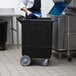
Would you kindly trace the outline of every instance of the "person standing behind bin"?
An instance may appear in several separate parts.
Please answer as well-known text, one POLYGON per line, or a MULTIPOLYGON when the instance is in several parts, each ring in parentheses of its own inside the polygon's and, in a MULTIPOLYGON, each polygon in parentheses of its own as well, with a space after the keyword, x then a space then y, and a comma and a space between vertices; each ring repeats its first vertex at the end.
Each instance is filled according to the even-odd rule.
POLYGON ((40 18, 42 16, 41 11, 41 0, 20 0, 19 5, 21 10, 25 12, 26 14, 26 18, 40 18))

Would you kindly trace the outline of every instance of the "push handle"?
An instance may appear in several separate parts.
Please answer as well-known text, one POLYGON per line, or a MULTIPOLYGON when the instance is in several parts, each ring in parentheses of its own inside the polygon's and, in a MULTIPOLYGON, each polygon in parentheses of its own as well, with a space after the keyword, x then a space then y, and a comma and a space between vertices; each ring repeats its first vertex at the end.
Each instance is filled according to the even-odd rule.
POLYGON ((24 21, 26 18, 23 16, 21 16, 16 19, 19 21, 24 21))

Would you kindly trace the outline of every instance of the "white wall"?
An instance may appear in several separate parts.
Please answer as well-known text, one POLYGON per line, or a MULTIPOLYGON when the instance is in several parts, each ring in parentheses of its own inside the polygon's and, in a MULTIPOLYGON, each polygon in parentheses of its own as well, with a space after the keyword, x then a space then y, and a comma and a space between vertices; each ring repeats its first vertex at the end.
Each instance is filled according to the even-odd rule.
POLYGON ((42 11, 43 17, 47 17, 46 16, 53 6, 54 4, 53 0, 41 0, 42 5, 41 9, 42 11))
POLYGON ((15 0, 0 0, 0 8, 5 8, 14 7, 15 3, 14 5, 14 1, 17 1, 15 0))
MULTIPOLYGON (((18 4, 19 0, 0 0, 0 8, 14 8, 14 10, 15 12, 13 13, 18 14, 24 14, 24 12, 22 12, 19 8, 18 4)), ((42 10, 43 17, 46 17, 46 15, 53 6, 54 4, 52 0, 41 0, 42 6, 41 10, 42 10)), ((19 38, 20 44, 21 42, 21 25, 19 25, 19 29, 20 33, 19 32, 20 36, 19 34, 20 37, 19 38)), ((15 38, 16 34, 14 31, 14 41, 16 45, 16 36, 15 38)), ((6 41, 10 42, 11 40, 9 38, 9 33, 8 36, 8 40, 6 41)), ((15 22, 14 20, 14 24, 15 26, 15 22)))
MULTIPOLYGON (((19 10, 18 7, 18 1, 20 0, 0 0, 0 8, 15 8, 15 10, 19 10)), ((15 11, 15 13, 18 13, 18 11, 15 11)))

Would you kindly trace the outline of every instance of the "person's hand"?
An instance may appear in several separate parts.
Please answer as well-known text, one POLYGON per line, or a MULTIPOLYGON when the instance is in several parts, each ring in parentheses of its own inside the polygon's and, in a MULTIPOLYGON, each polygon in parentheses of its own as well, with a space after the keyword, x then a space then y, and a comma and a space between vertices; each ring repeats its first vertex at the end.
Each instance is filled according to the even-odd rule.
POLYGON ((21 8, 21 10, 25 12, 27 15, 27 16, 31 14, 32 12, 25 7, 21 8))
POLYGON ((31 14, 32 12, 28 10, 27 9, 26 15, 27 13, 27 16, 31 14))

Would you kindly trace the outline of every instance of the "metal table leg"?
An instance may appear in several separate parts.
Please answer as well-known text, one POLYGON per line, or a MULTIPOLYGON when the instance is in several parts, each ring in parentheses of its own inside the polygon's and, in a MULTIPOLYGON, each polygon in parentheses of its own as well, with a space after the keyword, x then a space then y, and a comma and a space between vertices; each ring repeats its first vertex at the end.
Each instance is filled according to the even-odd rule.
POLYGON ((70 41, 70 23, 69 19, 70 21, 70 16, 68 14, 68 24, 67 31, 68 29, 67 36, 67 59, 68 61, 72 61, 70 50, 70 45, 69 47, 70 41))
POLYGON ((13 33, 13 31, 15 31, 17 36, 16 39, 17 37, 17 48, 19 48, 19 32, 18 21, 16 19, 16 29, 13 28, 13 17, 11 17, 11 24, 12 36, 12 44, 14 44, 13 33))
POLYGON ((14 44, 13 37, 13 18, 11 16, 11 26, 12 38, 12 44, 14 44))
POLYGON ((16 20, 16 24, 17 36, 17 48, 19 48, 19 29, 18 24, 18 20, 16 20))

